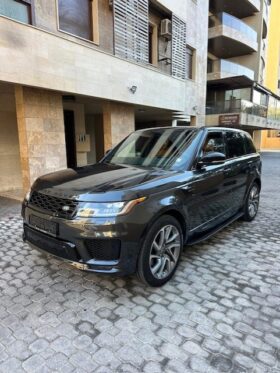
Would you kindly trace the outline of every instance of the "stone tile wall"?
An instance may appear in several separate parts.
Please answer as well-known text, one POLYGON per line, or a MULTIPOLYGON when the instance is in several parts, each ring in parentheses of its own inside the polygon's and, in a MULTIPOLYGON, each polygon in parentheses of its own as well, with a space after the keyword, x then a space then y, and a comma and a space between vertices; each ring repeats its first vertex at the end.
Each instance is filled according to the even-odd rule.
POLYGON ((23 186, 26 191, 34 180, 40 175, 62 169, 66 167, 66 154, 64 128, 62 98, 60 94, 53 92, 40 89, 16 86, 15 91, 17 116, 19 136, 21 165, 22 169, 23 186))
POLYGON ((14 86, 12 85, 1 83, 0 86, 0 192, 11 190, 20 189, 22 188, 21 172, 20 163, 19 146, 16 113, 14 91, 14 86))

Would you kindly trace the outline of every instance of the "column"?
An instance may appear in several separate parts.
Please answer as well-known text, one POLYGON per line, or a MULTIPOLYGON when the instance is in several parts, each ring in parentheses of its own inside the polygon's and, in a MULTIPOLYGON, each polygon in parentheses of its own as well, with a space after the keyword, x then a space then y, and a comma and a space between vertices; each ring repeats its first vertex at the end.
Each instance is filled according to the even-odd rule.
POLYGON ((28 87, 16 86, 15 90, 16 108, 20 153, 23 183, 23 187, 25 191, 29 189, 34 180, 41 175, 61 169, 66 168, 66 154, 65 141, 62 97, 59 93, 28 87))
POLYGON ((117 144, 133 131, 135 131, 135 114, 133 105, 122 104, 110 102, 106 102, 103 106, 103 123, 104 145, 104 149, 105 153, 108 149, 110 149, 117 144))

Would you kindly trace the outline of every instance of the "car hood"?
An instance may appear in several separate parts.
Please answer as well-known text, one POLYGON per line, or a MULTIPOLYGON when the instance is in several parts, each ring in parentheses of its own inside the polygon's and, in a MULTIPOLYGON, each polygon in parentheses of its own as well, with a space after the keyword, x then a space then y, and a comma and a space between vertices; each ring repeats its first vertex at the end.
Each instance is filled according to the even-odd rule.
POLYGON ((137 167, 125 165, 116 165, 101 163, 95 165, 91 165, 74 169, 68 169, 48 174, 38 178, 31 188, 42 193, 62 198, 73 199, 81 201, 124 201, 144 196, 178 186, 181 172, 152 169, 145 169, 137 167))

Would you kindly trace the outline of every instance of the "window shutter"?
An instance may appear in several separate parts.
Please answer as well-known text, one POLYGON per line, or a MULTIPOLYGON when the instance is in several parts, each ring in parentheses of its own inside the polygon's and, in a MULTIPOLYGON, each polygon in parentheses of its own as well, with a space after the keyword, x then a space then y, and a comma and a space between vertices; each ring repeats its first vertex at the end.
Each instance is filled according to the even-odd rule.
POLYGON ((172 76, 184 79, 186 78, 186 24, 179 18, 173 14, 172 17, 172 76))
POLYGON ((114 18, 114 32, 115 54, 117 56, 146 63, 149 63, 149 32, 148 9, 148 0, 114 0, 113 4, 114 18))

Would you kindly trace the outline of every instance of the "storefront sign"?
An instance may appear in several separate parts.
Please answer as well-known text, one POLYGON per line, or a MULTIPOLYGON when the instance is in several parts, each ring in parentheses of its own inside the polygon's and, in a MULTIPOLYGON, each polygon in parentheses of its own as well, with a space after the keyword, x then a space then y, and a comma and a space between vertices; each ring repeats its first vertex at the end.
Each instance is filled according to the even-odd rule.
POLYGON ((220 115, 219 118, 219 125, 225 127, 240 127, 240 115, 238 114, 228 114, 224 115, 220 115))

